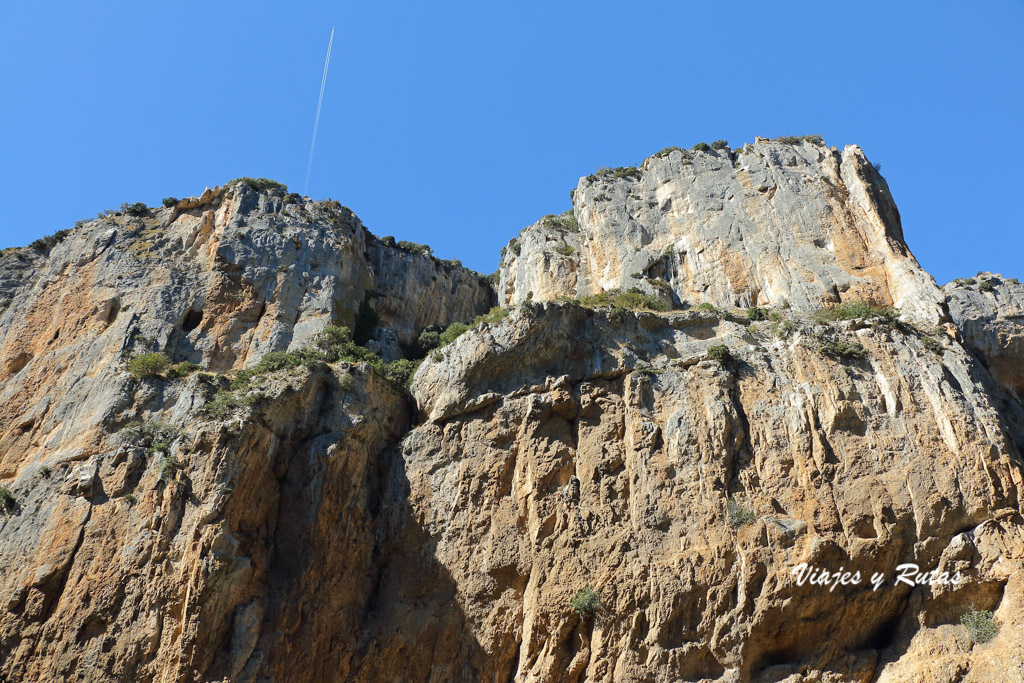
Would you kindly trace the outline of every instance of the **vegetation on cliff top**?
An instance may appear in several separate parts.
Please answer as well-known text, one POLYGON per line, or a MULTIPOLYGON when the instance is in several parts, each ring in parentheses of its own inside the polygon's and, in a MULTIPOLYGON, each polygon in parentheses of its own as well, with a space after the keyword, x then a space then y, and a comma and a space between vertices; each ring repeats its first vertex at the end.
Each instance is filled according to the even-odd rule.
POLYGON ((240 177, 227 182, 225 188, 232 188, 240 184, 248 186, 251 189, 258 192, 268 191, 273 192, 287 193, 287 185, 271 179, 263 178, 240 177))

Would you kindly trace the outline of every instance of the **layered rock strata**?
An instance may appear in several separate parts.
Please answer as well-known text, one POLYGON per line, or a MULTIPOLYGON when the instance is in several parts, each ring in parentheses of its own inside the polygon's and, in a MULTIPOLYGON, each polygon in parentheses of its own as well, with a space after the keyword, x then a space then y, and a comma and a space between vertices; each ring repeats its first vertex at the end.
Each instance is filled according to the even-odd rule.
POLYGON ((996 275, 939 289, 908 252, 885 183, 857 148, 760 140, 740 151, 665 152, 642 165, 580 180, 573 216, 543 218, 505 249, 497 298, 513 308, 427 354, 406 391, 368 363, 329 362, 299 353, 240 382, 239 373, 275 351, 301 351, 330 323, 379 327, 374 344, 403 354, 426 326, 471 321, 496 301, 487 283, 458 265, 383 244, 336 202, 287 203, 281 193, 219 188, 166 209, 90 222, 58 244, 0 255, 0 671, 9 680, 168 681, 863 681, 1019 681, 1024 672, 1023 412, 1018 371, 1024 303, 1018 285, 996 275), (147 350, 203 367, 186 378, 131 376, 126 361, 147 350), (662 313, 596 305, 586 295, 634 286, 664 300, 662 313), (848 321, 817 314, 819 307, 861 300, 899 307, 896 314, 867 313, 848 321), (802 564, 863 575, 847 585, 798 584, 791 571, 802 564), (991 642, 974 643, 959 618, 970 609, 993 611, 1000 628, 991 642), (965 578, 958 584, 896 583, 896 567, 905 563, 965 578))

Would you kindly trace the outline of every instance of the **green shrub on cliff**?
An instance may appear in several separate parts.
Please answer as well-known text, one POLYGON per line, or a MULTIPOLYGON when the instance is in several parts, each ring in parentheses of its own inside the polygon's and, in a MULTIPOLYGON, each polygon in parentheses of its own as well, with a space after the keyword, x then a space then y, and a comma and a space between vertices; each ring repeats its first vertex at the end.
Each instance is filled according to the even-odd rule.
POLYGON ((245 185, 257 192, 272 191, 277 191, 283 193, 287 193, 287 185, 270 179, 264 178, 241 177, 229 181, 226 185, 227 188, 232 188, 238 185, 245 185))
POLYGON ((30 243, 29 248, 39 251, 48 251, 61 242, 72 232, 68 229, 64 229, 53 234, 42 237, 30 243))
POLYGON ((862 300, 841 303, 832 307, 819 309, 815 314, 814 319, 819 324, 828 322, 863 319, 881 319, 888 322, 895 322, 898 318, 898 312, 892 307, 879 306, 867 301, 862 300))
POLYGON ((987 642, 996 636, 999 630, 999 623, 992 611, 978 611, 973 609, 961 616, 961 624, 965 627, 973 642, 978 643, 983 643, 987 642))
POLYGON ((120 208, 121 212, 136 217, 146 216, 149 210, 147 205, 142 202, 136 202, 134 203, 123 203, 120 208))
POLYGON ((721 365, 727 365, 732 359, 732 355, 728 346, 719 344, 709 347, 707 352, 709 358, 716 361, 721 365))
POLYGON ((807 135, 803 136, 783 136, 775 138, 774 141, 789 144, 795 144, 803 142, 807 142, 819 145, 823 145, 824 141, 821 135, 807 135))
POLYGON ((196 371, 201 370, 201 366, 190 361, 184 361, 170 367, 165 376, 170 380, 175 380, 184 378, 196 371))
POLYGON ((128 363, 128 371, 134 376, 139 379, 161 376, 170 364, 170 362, 166 355, 162 353, 144 353, 133 356, 128 363))
POLYGON ((842 360, 865 357, 866 353, 865 347, 858 342, 853 342, 843 339, 829 340, 831 339, 820 339, 817 344, 816 349, 820 354, 842 360))
POLYGON ((727 512, 730 524, 735 528, 742 527, 755 521, 756 517, 756 513, 750 508, 739 501, 734 497, 730 496, 727 500, 727 512))
POLYGON ((637 311, 645 310, 650 311, 665 311, 665 303, 658 298, 645 293, 637 288, 632 288, 626 291, 610 290, 579 298, 579 305, 589 309, 609 307, 615 312, 624 310, 637 311))
POLYGON ((396 243, 397 248, 412 254, 421 255, 429 254, 432 252, 432 248, 427 245, 404 240, 401 240, 396 243))
POLYGON ((439 336, 438 342, 438 346, 441 347, 445 346, 451 343, 460 336, 471 328, 469 325, 462 323, 453 323, 446 328, 439 336))
POLYGON ((571 607, 583 618, 591 617, 596 614, 601 607, 602 603, 601 593, 588 583, 570 600, 571 607))
POLYGON ((159 472, 159 481, 166 483, 174 479, 181 464, 174 457, 168 454, 160 461, 159 472))
POLYGON ((545 228, 566 230, 572 232, 578 232, 580 227, 572 209, 559 215, 548 214, 542 218, 542 224, 545 228))

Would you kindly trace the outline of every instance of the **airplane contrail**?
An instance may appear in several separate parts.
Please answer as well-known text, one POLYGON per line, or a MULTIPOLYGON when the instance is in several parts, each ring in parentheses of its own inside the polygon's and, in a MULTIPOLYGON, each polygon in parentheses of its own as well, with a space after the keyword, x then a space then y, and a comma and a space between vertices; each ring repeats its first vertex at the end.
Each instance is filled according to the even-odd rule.
POLYGON ((310 177, 321 110, 323 98, 333 42, 334 32, 334 27, 332 27, 322 79, 316 113, 312 139, 303 194, 308 196, 308 188, 310 177))

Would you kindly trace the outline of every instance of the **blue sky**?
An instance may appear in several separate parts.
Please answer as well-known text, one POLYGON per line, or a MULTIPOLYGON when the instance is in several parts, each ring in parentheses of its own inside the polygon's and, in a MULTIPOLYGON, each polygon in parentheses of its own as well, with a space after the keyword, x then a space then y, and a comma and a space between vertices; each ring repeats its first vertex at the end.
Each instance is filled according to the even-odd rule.
POLYGON ((906 239, 920 261, 940 283, 984 269, 1024 278, 1019 150, 1024 148, 1023 2, 599 2, 305 2, 302 7, 260 2, 95 3, 0 0, 0 129, 2 136, 0 247, 20 245, 126 201, 158 204, 164 196, 188 196, 241 175, 271 177, 302 192, 323 62, 331 26, 337 28, 308 194, 334 198, 353 209, 374 233, 430 244, 441 258, 458 258, 481 273, 495 270, 501 245, 541 215, 566 210, 576 180, 602 166, 632 165, 664 147, 725 138, 735 145, 763 136, 821 133, 830 145, 859 144, 882 168, 901 211, 906 239))

